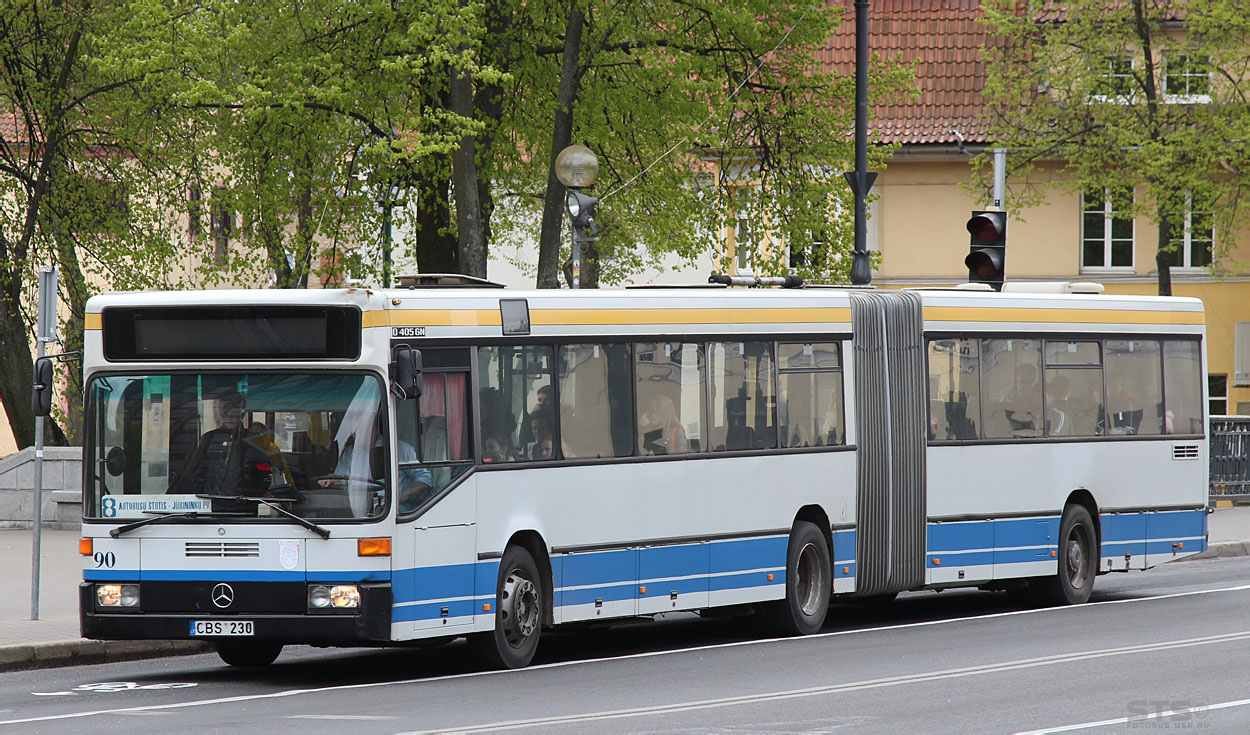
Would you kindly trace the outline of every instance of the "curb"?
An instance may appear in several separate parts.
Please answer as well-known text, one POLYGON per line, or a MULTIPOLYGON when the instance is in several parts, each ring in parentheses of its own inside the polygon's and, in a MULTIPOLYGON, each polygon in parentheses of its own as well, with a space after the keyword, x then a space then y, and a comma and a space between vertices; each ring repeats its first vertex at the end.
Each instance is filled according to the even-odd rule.
POLYGON ((1226 558, 1250 556, 1250 541, 1233 541, 1229 542, 1209 543, 1207 550, 1185 558, 1189 560, 1198 560, 1218 558, 1226 558))
POLYGON ((193 655, 211 651, 211 644, 198 641, 105 641, 81 639, 76 640, 0 646, 0 672, 16 671, 119 662, 169 656, 193 655))

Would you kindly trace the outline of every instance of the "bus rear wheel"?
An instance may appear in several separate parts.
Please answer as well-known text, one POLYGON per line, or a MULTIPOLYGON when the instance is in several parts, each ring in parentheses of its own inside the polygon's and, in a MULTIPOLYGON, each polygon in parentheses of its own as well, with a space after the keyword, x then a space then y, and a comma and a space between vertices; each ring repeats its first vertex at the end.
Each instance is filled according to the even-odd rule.
POLYGON ((764 621, 772 631, 785 635, 807 635, 819 631, 824 623, 830 605, 832 568, 828 545, 818 526, 806 521, 797 521, 791 532, 787 555, 785 599, 771 603, 763 609, 764 621))
POLYGON ((1054 576, 1034 579, 1030 585, 1038 601, 1046 605, 1068 605, 1085 603, 1090 599, 1097 570, 1098 550, 1093 522, 1088 510, 1083 505, 1069 504, 1064 510, 1061 522, 1058 549, 1058 570, 1054 576))
POLYGON ((217 652, 222 661, 231 666, 249 668, 258 668, 270 665, 281 653, 283 645, 278 643, 230 641, 219 641, 217 645, 217 652))
POLYGON ((475 634, 471 640, 478 657, 489 667, 509 669, 523 668, 531 662, 537 649, 542 627, 544 606, 542 578, 531 554, 524 548, 513 545, 506 549, 501 561, 495 605, 495 626, 493 631, 475 634))

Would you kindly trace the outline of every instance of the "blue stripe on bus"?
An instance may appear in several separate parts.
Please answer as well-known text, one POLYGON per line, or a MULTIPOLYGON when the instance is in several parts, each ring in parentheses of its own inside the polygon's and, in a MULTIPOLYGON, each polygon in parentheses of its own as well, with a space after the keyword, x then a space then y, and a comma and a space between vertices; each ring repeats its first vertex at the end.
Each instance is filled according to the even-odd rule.
POLYGON ((435 600, 456 597, 471 597, 474 593, 474 565, 462 564, 443 566, 404 569, 394 573, 392 594, 395 602, 409 602, 435 600))
POLYGON ((785 584, 785 571, 784 566, 771 572, 773 579, 768 579, 769 572, 755 572, 713 577, 710 581, 710 591, 720 591, 744 589, 785 584))

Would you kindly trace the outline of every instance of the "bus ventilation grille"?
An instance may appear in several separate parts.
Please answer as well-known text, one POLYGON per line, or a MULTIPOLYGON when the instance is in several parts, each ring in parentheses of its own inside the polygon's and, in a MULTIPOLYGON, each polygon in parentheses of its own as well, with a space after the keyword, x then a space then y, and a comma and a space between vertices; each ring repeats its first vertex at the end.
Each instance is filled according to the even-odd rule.
POLYGON ((185 556, 189 558, 256 558, 260 556, 259 543, 255 542, 185 542, 185 556))
POLYGON ((1199 449, 1198 445, 1173 445, 1173 460, 1187 460, 1199 458, 1199 449))

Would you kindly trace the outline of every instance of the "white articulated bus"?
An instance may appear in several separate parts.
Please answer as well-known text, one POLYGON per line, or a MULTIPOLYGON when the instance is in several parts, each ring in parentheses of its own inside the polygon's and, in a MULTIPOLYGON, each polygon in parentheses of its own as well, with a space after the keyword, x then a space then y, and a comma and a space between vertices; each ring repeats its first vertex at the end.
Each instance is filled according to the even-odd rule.
POLYGON ((1203 309, 1197 299, 944 290, 744 289, 710 287, 586 291, 511 291, 485 287, 109 294, 90 300, 86 317, 82 633, 90 639, 210 639, 230 665, 267 665, 285 645, 376 646, 464 636, 494 666, 525 666, 548 626, 734 606, 752 611, 784 633, 807 634, 823 627, 831 599, 963 586, 1024 590, 1050 604, 1085 602, 1098 574, 1148 567, 1205 550, 1207 456, 1203 309))

